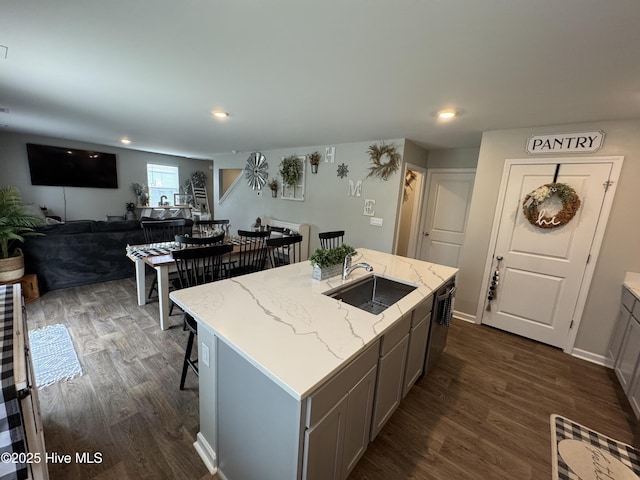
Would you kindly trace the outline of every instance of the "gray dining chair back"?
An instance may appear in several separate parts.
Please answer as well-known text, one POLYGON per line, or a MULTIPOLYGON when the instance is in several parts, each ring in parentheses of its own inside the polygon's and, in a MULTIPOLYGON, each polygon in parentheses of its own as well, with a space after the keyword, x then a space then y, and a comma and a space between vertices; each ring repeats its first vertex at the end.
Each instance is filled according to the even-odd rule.
POLYGON ((259 232, 238 230, 239 241, 237 262, 237 266, 234 265, 231 269, 231 276, 237 276, 264 270, 266 264, 268 248, 266 242, 270 235, 270 231, 263 231, 259 232))
POLYGON ((141 227, 142 227, 145 239, 145 243, 149 244, 153 243, 170 242, 174 241, 176 235, 192 235, 193 221, 190 219, 186 219, 159 220, 155 220, 141 221, 141 227))
POLYGON ((269 249, 270 268, 274 268, 299 262, 301 259, 301 244, 303 239, 302 235, 296 235, 294 236, 286 236, 267 239, 267 245, 269 249))
POLYGON ((321 232, 318 234, 320 241, 321 247, 324 249, 329 249, 338 247, 342 245, 345 231, 331 231, 327 232, 321 232))
MULTIPOLYGON (((226 271, 224 265, 233 249, 233 245, 216 245, 190 248, 172 251, 172 256, 176 263, 179 281, 179 288, 191 287, 217 281, 226 277, 226 271)), ((197 358, 193 358, 193 348, 194 340, 198 330, 196 320, 185 311, 184 316, 184 327, 189 333, 182 369, 180 384, 180 390, 183 390, 189 368, 197 375, 199 375, 197 358)))
MULTIPOLYGON (((192 235, 193 220, 189 219, 183 219, 159 220, 144 220, 140 222, 144 235, 146 244, 154 244, 175 241, 175 235, 192 235)), ((157 273, 154 269, 154 276, 148 294, 149 300, 157 289, 157 273)))
POLYGON ((197 246, 201 247, 206 246, 220 245, 223 244, 225 235, 224 233, 215 236, 205 237, 195 237, 184 235, 175 235, 175 241, 178 245, 177 246, 182 249, 183 248, 197 246))

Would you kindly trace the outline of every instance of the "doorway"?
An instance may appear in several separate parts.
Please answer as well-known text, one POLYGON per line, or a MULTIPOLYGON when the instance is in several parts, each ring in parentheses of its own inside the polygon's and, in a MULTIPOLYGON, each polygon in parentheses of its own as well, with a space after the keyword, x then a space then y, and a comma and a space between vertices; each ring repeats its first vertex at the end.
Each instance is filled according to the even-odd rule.
POLYGON ((419 234, 418 222, 421 214, 424 195, 424 178, 426 173, 426 169, 413 164, 405 164, 404 173, 404 180, 402 193, 399 224, 398 225, 398 233, 396 237, 395 254, 411 258, 416 258, 416 238, 419 234))
MULTIPOLYGON (((570 351, 573 347, 615 191, 623 157, 594 157, 590 158, 549 158, 534 162, 530 160, 507 160, 504 168, 477 317, 485 324, 570 351), (544 229, 542 223, 531 222, 523 213, 523 202, 536 188, 555 182, 567 185, 574 189, 581 203, 574 217, 568 223, 544 229)), ((562 208, 562 203, 554 208, 562 208)))
POLYGON ((426 199, 426 208, 417 233, 418 249, 418 259, 433 263, 455 267, 459 266, 462 248, 465 240, 467 223, 475 177, 475 169, 457 168, 459 169, 429 169, 426 181, 427 188, 426 199))

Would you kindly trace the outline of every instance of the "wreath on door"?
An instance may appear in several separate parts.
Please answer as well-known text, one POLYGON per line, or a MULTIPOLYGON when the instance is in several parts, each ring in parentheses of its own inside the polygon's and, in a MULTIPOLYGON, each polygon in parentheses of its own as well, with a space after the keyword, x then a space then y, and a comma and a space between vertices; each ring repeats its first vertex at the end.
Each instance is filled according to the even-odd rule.
POLYGON ((523 212, 528 221, 533 225, 539 228, 549 229, 559 227, 568 223, 575 215, 581 205, 581 201, 576 192, 572 187, 564 183, 549 183, 539 187, 527 195, 523 202, 523 212), (553 215, 547 215, 543 205, 554 196, 558 197, 562 203, 562 209, 553 215))

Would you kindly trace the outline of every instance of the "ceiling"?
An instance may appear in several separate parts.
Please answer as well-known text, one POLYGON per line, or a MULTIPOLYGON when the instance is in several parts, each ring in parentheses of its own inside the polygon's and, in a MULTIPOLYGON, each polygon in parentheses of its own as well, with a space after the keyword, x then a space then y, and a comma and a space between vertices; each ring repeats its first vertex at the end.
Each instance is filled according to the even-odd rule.
POLYGON ((198 158, 213 158, 214 154, 406 137, 428 148, 479 147, 482 131, 603 120, 640 118, 640 2, 636 0, 191 0, 113 0, 98 2, 75 0, 26 0, 1 2, 0 13, 0 85, 1 131, 20 132, 115 146, 126 136, 133 142, 127 148, 198 158), (456 108, 460 115, 450 122, 438 121, 434 112, 446 108, 456 108), (231 114, 221 121, 210 114, 218 108, 231 114))

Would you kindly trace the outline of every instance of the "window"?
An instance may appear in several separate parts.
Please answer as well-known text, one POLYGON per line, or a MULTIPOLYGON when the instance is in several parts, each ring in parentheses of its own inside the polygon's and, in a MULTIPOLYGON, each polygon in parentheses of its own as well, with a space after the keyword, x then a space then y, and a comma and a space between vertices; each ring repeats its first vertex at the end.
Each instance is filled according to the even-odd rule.
POLYGON ((173 205, 174 194, 179 193, 179 171, 178 167, 172 166, 152 164, 147 164, 147 173, 150 199, 148 204, 151 206, 159 205, 162 196, 166 196, 163 201, 173 205))

